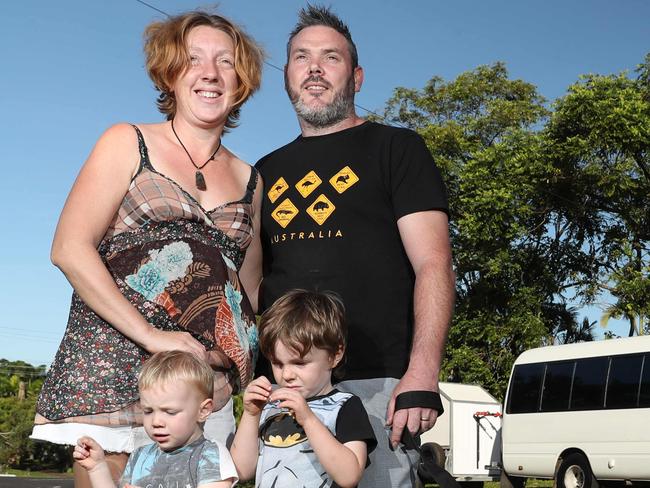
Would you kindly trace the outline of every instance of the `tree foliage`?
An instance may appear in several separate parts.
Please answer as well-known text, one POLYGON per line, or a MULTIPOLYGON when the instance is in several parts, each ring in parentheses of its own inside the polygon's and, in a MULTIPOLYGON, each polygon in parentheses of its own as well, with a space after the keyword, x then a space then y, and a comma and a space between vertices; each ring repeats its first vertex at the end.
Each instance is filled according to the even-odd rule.
POLYGON ((457 303, 443 370, 444 379, 481 384, 502 398, 513 361, 523 350, 545 344, 582 340, 593 336, 593 323, 579 322, 569 302, 593 303, 601 289, 609 289, 622 305, 648 316, 649 293, 647 240, 648 224, 647 150, 648 146, 648 59, 637 80, 622 75, 585 77, 569 89, 568 94, 549 108, 533 84, 509 78, 504 63, 478 67, 448 82, 434 76, 422 90, 397 88, 384 111, 387 121, 414 129, 423 136, 446 180, 450 202, 450 228, 457 279, 457 303))
POLYGON ((566 96, 558 100, 546 132, 548 139, 549 154, 558 170, 576 215, 589 220, 589 225, 584 225, 589 238, 593 256, 598 264, 598 272, 583 284, 582 292, 587 301, 606 289, 616 300, 604 313, 604 324, 609 317, 624 318, 630 322, 630 335, 643 332, 649 325, 650 309, 650 54, 637 71, 638 77, 632 78, 625 73, 609 76, 587 75, 570 87, 566 96))
POLYGON ((45 372, 45 366, 34 367, 22 361, 8 361, 1 358, 0 363, 0 466, 7 466, 19 469, 42 469, 46 468, 64 471, 71 467, 70 456, 67 447, 52 444, 35 442, 29 439, 33 425, 36 401, 42 385, 45 372), (20 398, 19 394, 22 382, 24 386, 25 398, 20 398))

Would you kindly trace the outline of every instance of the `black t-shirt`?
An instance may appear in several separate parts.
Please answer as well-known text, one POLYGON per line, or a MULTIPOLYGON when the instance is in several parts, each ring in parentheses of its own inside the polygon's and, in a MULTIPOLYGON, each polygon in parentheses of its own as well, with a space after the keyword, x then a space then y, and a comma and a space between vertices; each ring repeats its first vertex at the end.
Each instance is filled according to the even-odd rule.
POLYGON ((412 131, 366 122, 358 126, 324 136, 302 137, 264 157, 257 165, 264 179, 265 187, 262 209, 262 242, 264 250, 264 280, 262 285, 261 306, 267 308, 286 291, 295 288, 337 292, 344 300, 348 329, 348 345, 344 379, 359 379, 380 377, 401 377, 407 368, 413 325, 413 297, 414 273, 403 247, 396 222, 401 217, 416 212, 430 210, 447 211, 447 201, 441 177, 421 137, 412 131))

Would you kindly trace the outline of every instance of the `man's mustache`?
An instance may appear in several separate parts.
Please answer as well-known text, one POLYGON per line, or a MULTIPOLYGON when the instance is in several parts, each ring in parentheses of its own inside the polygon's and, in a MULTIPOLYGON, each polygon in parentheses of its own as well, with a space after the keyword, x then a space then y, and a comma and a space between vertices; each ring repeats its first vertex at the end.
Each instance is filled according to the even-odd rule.
POLYGON ((307 84, 312 83, 317 83, 323 85, 328 88, 331 88, 331 84, 327 81, 321 77, 319 76, 312 75, 305 79, 301 85, 301 88, 304 88, 307 84))

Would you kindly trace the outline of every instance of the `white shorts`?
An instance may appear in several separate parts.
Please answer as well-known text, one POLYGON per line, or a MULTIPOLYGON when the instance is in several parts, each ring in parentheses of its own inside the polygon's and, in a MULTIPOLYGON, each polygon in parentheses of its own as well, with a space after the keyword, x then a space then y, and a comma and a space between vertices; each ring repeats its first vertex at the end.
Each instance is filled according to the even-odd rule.
MULTIPOLYGON (((30 438, 34 440, 40 440, 59 444, 76 445, 78 439, 83 436, 89 436, 96 440, 106 452, 123 453, 130 453, 139 447, 153 442, 147 435, 142 426, 135 427, 129 426, 104 426, 71 422, 69 423, 52 423, 35 425, 30 438)), ((204 434, 207 439, 219 442, 229 447, 234 436, 235 426, 233 411, 233 402, 232 397, 221 410, 211 413, 204 425, 204 434)))

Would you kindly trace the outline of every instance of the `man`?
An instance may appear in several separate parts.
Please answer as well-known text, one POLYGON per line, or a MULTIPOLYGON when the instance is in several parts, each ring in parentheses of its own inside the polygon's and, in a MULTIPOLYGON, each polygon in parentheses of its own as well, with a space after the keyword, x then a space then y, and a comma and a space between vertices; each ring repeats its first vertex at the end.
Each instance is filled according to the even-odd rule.
POLYGON ((262 307, 268 307, 287 290, 294 288, 337 291, 344 301, 349 332, 349 345, 344 379, 337 388, 360 396, 369 414, 379 443, 360 487, 411 486, 408 456, 399 445, 404 427, 413 432, 429 430, 436 422, 437 410, 416 406, 395 411, 395 398, 399 393, 417 391, 437 392, 439 369, 454 299, 454 276, 451 265, 446 196, 441 178, 422 139, 410 130, 394 128, 362 120, 354 111, 354 97, 363 84, 363 74, 348 27, 327 8, 310 6, 299 13, 299 21, 289 38, 285 71, 285 87, 297 114, 302 136, 263 158, 257 165, 266 183, 262 214, 265 273, 262 288, 262 307))

